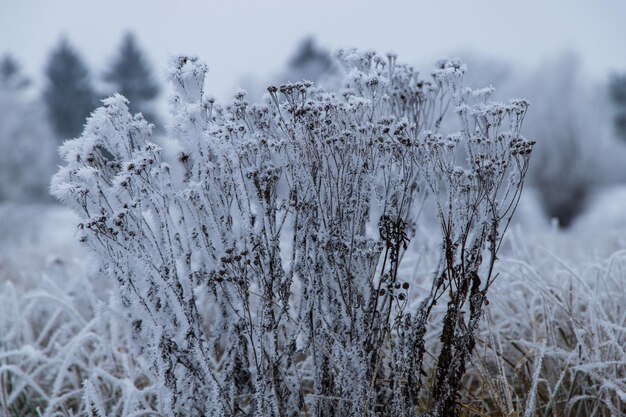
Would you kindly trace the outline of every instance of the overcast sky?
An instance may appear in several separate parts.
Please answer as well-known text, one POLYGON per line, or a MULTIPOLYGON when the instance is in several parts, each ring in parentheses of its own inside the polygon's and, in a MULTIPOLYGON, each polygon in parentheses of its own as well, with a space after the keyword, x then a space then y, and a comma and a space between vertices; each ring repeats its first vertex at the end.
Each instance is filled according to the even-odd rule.
POLYGON ((494 0, 422 1, 290 0, 202 1, 180 0, 165 1, 121 0, 0 0, 0 52, 12 52, 30 76, 40 81, 43 67, 50 50, 63 33, 83 55, 96 74, 100 75, 106 63, 115 52, 124 31, 132 30, 161 75, 169 54, 183 53, 197 55, 210 65, 209 90, 220 98, 227 97, 246 73, 262 79, 279 72, 299 41, 306 35, 313 35, 322 46, 332 49, 354 46, 398 53, 402 62, 423 63, 443 55, 468 50, 508 59, 521 64, 534 65, 566 48, 578 52, 588 72, 597 77, 604 77, 612 70, 626 70, 626 0, 494 0))

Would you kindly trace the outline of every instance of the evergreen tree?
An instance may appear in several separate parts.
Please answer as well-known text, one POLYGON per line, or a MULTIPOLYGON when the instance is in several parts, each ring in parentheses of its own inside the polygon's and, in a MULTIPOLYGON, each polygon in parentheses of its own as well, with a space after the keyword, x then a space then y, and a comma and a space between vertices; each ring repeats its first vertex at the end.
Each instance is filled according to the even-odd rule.
POLYGON ((47 83, 44 93, 44 97, 50 121, 59 140, 80 136, 85 120, 97 104, 88 69, 78 53, 71 47, 66 39, 62 39, 57 47, 52 53, 45 71, 47 79, 47 83))
POLYGON ((29 85, 31 81, 21 73, 20 67, 16 60, 9 54, 5 54, 0 60, 0 88, 5 89, 12 89, 19 90, 29 85))
POLYGON ((305 79, 310 81, 317 82, 328 76, 336 73, 337 69, 334 65, 333 59, 328 51, 318 46, 313 37, 308 37, 302 40, 289 62, 285 81, 299 81, 305 79))
POLYGON ((108 71, 104 75, 104 80, 109 83, 114 87, 116 93, 120 93, 129 100, 129 107, 132 112, 142 112, 145 118, 150 122, 155 123, 156 117, 153 112, 150 103, 159 93, 160 88, 153 76, 149 64, 137 43, 135 37, 132 33, 127 33, 123 39, 117 55, 108 71))
POLYGON ((611 78, 610 85, 610 92, 611 98, 616 108, 616 112, 614 120, 616 133, 621 140, 626 140, 626 74, 621 74, 619 75, 615 75, 611 78))

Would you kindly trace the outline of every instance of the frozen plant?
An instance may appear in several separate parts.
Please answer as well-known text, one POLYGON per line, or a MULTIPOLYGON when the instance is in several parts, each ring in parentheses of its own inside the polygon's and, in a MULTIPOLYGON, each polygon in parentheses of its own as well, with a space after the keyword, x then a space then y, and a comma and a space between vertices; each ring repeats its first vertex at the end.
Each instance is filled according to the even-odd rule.
POLYGON ((158 374, 169 416, 223 416, 410 416, 421 412, 457 416, 461 379, 474 347, 475 332, 485 306, 502 237, 518 203, 533 144, 519 134, 528 103, 519 99, 506 105, 487 102, 491 89, 475 91, 462 87, 465 66, 453 60, 442 60, 427 80, 410 67, 396 63, 396 58, 347 50, 337 54, 346 74, 341 93, 327 92, 306 81, 270 87, 263 104, 248 103, 245 92, 238 92, 230 104, 222 107, 204 94, 206 66, 194 58, 181 57, 172 61, 170 77, 175 93, 170 103, 173 120, 170 135, 180 143, 184 177, 177 182, 161 159, 161 149, 150 141, 152 127, 139 115, 130 115, 126 99, 116 94, 94 112, 80 138, 66 142, 60 150, 67 164, 53 177, 53 194, 81 215, 80 239, 100 255, 107 273, 119 289, 120 302, 132 323, 137 347, 158 374), (415 232, 420 208, 427 196, 434 203, 441 228, 441 261, 430 292, 414 304, 410 281, 399 273, 404 254, 415 232), (431 310, 437 302, 448 304, 441 327, 441 346, 432 384, 425 384, 424 339, 431 310), (440 128, 449 108, 459 115, 460 131, 445 135, 440 128))

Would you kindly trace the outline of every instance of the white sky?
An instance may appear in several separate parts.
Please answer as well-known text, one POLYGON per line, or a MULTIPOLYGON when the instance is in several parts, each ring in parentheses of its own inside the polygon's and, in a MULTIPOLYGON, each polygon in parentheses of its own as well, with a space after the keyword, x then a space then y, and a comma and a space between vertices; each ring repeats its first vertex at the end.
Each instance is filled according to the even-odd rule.
POLYGON ((29 75, 39 81, 50 50, 64 33, 81 53, 97 76, 101 75, 104 66, 115 52, 124 31, 132 30, 162 75, 169 54, 182 53, 197 55, 210 65, 209 91, 220 98, 228 96, 244 75, 251 73, 262 79, 280 71, 297 44, 306 35, 314 35, 320 45, 331 49, 354 46, 386 52, 391 50, 398 53, 401 61, 413 63, 427 62, 442 55, 466 49, 512 60, 521 64, 537 64, 543 58, 567 48, 579 53, 587 70, 596 77, 604 77, 612 70, 626 70, 626 0, 435 0, 429 1, 283 0, 209 1, 173 0, 169 1, 125 0, 0 0, 0 52, 12 52, 29 75))

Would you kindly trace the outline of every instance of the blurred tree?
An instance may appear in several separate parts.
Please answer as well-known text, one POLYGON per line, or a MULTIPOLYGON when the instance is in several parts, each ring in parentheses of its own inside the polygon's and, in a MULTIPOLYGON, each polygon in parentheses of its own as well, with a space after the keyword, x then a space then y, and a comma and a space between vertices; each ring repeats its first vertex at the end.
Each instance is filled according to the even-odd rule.
POLYGON ((317 85, 328 89, 333 90, 339 87, 341 78, 340 74, 340 70, 334 58, 329 51, 319 46, 313 37, 309 36, 301 40, 288 62, 286 68, 274 83, 279 83, 296 82, 304 80, 312 81, 317 85))
POLYGON ((510 97, 524 97, 532 103, 525 121, 524 135, 537 141, 529 173, 529 185, 533 186, 544 214, 550 219, 557 219, 560 227, 565 228, 573 224, 592 202, 596 190, 614 184, 623 184, 626 180, 626 171, 623 167, 626 156, 626 148, 615 141, 611 131, 615 122, 611 101, 624 103, 623 121, 626 134, 626 72, 623 78, 614 80, 611 88, 607 89, 605 83, 598 83, 585 73, 583 63, 577 55, 570 51, 565 51, 545 59, 536 69, 507 62, 499 59, 466 52, 459 53, 469 70, 463 80, 472 87, 491 84, 496 88, 494 99, 503 101, 510 97))
POLYGON ((317 86, 334 91, 341 87, 342 78, 340 69, 331 53, 327 50, 317 45, 314 37, 308 36, 301 40, 286 63, 285 67, 276 74, 268 79, 261 79, 248 76, 241 80, 239 85, 247 92, 247 97, 252 100, 260 100, 268 85, 278 85, 291 82, 295 82, 306 80, 314 82, 317 86))
POLYGON ((626 74, 614 74, 611 78, 609 86, 610 94, 612 101, 616 108, 616 113, 614 119, 615 131, 619 138, 626 141, 626 74))
POLYGON ((0 201, 23 202, 43 201, 49 198, 48 190, 48 181, 54 171, 56 162, 56 141, 46 117, 45 109, 40 100, 32 101, 26 99, 26 87, 29 83, 28 78, 22 74, 20 67, 13 57, 6 55, 0 59, 0 201))
POLYGON ((18 90, 24 88, 30 84, 30 80, 21 73, 20 67, 16 60, 9 54, 5 54, 0 60, 0 87, 4 89, 13 89, 18 90))
POLYGON ((334 66, 334 62, 329 52, 319 47, 314 38, 310 37, 303 39, 288 63, 287 76, 293 78, 288 81, 300 81, 305 79, 310 81, 317 82, 330 73, 334 73, 336 69, 334 66))
POLYGON ((526 120, 525 129, 527 135, 538 141, 529 173, 531 182, 537 189, 541 204, 547 216, 552 219, 557 219, 561 227, 568 228, 584 210, 594 189, 601 180, 599 166, 601 154, 600 146, 602 133, 597 113, 601 109, 596 92, 590 84, 584 82, 579 58, 574 53, 566 52, 545 62, 526 83, 521 83, 521 89, 533 104, 526 120))
POLYGON ((79 136, 86 118, 97 105, 96 97, 91 82, 88 69, 79 55, 69 44, 67 40, 63 38, 56 49, 52 53, 45 71, 47 80, 44 92, 44 100, 47 108, 48 116, 58 140, 63 140, 79 136))
POLYGON ((137 44, 135 37, 131 32, 124 35, 117 55, 114 59, 111 66, 104 75, 104 80, 109 83, 114 87, 115 92, 122 94, 130 101, 129 106, 132 113, 141 112, 148 121, 156 124, 157 118, 151 106, 150 102, 159 94, 160 88, 153 76, 149 65, 143 53, 137 44))

